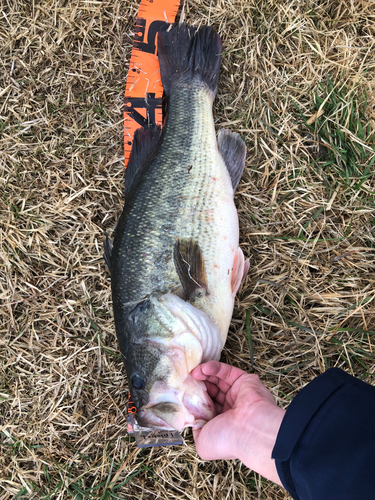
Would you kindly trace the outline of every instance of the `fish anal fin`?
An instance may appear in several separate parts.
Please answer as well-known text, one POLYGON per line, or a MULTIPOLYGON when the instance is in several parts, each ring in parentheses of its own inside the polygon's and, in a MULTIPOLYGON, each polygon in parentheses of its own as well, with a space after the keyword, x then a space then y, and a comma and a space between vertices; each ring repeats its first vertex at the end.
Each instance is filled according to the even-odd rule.
POLYGON ((232 270, 231 281, 231 285, 232 295, 235 296, 241 284, 244 280, 249 270, 250 266, 249 259, 245 259, 242 251, 239 247, 235 253, 232 270))
POLYGON ((112 246, 113 248, 112 242, 108 237, 108 235, 106 235, 106 238, 104 242, 103 241, 104 255, 104 259, 108 268, 111 274, 111 268, 112 250, 112 246))
POLYGON ((162 141, 161 136, 162 130, 160 126, 153 125, 148 128, 140 128, 135 131, 132 148, 125 176, 125 196, 129 193, 134 182, 145 166, 156 157, 157 154, 162 141))
POLYGON ((226 129, 221 129, 218 134, 218 146, 230 176, 232 182, 233 190, 235 191, 241 178, 244 169, 246 156, 246 145, 239 135, 226 129))
POLYGON ((187 239, 177 239, 177 240, 174 246, 174 261, 176 270, 182 285, 189 301, 193 301, 198 297, 206 295, 208 292, 207 280, 203 255, 199 244, 191 238, 187 239))

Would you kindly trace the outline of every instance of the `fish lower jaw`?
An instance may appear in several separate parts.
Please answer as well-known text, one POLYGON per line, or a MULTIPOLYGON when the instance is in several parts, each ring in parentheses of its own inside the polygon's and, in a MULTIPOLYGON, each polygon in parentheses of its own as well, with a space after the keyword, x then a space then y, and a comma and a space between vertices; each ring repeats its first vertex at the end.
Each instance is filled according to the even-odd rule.
POLYGON ((174 429, 180 431, 188 427, 197 428, 201 427, 216 415, 216 410, 214 405, 207 393, 204 383, 196 381, 190 374, 185 381, 182 387, 173 390, 167 387, 162 388, 161 384, 157 383, 149 404, 141 409, 139 416, 141 425, 153 428, 158 428, 166 430, 174 429))
POLYGON ((201 427, 207 422, 216 416, 217 412, 215 407, 211 399, 207 393, 206 388, 203 382, 198 383, 198 381, 194 380, 190 374, 188 378, 192 380, 199 385, 200 390, 195 392, 190 391, 186 391, 182 399, 182 403, 184 407, 194 418, 193 428, 201 427))
POLYGON ((205 415, 200 418, 198 418, 192 415, 186 416, 187 418, 183 419, 179 418, 177 419, 171 420, 172 424, 167 422, 161 418, 158 417, 153 413, 152 408, 148 409, 146 408, 140 411, 139 418, 139 424, 146 428, 166 430, 177 430, 181 432, 183 429, 191 427, 193 429, 197 429, 203 427, 209 420, 215 416, 214 414, 209 416, 205 415))
POLYGON ((137 420, 140 425, 145 428, 157 429, 170 430, 176 430, 168 424, 163 420, 154 414, 147 408, 140 410, 139 416, 137 420))
POLYGON ((148 422, 140 426, 145 429, 152 429, 159 430, 157 429, 168 431, 173 431, 177 430, 181 433, 183 429, 191 427, 194 431, 194 429, 202 428, 207 422, 207 420, 199 419, 201 420, 195 420, 194 423, 185 421, 183 425, 178 427, 177 429, 168 424, 161 419, 154 417, 155 419, 151 421, 149 416, 140 415, 140 418, 138 424, 142 424, 142 422, 148 422))
POLYGON ((154 429, 167 430, 176 430, 181 431, 185 428, 191 427, 195 428, 196 426, 195 422, 191 422, 189 419, 184 421, 183 420, 175 421, 173 419, 171 424, 153 414, 153 411, 142 410, 140 416, 140 423, 144 422, 145 427, 154 429))

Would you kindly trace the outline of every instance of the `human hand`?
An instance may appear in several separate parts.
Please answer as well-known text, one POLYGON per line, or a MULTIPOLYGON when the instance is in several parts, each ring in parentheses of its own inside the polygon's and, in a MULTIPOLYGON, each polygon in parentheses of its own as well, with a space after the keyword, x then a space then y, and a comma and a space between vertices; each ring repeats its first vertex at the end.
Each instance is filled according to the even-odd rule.
POLYGON ((274 461, 270 458, 285 411, 276 406, 275 400, 270 392, 260 381, 257 375, 249 374, 237 368, 215 361, 211 361, 196 367, 191 373, 195 379, 204 381, 208 392, 216 407, 218 415, 210 421, 202 428, 193 431, 197 452, 203 460, 232 459, 240 459, 245 465, 271 480, 281 485, 274 461))

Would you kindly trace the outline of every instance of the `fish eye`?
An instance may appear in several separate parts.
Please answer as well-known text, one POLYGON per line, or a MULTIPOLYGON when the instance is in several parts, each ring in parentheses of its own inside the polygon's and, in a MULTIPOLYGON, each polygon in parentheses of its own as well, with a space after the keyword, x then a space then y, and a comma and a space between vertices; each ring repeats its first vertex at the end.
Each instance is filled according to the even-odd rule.
POLYGON ((136 374, 132 376, 131 381, 132 385, 135 389, 139 390, 143 389, 145 385, 144 381, 140 375, 136 374))

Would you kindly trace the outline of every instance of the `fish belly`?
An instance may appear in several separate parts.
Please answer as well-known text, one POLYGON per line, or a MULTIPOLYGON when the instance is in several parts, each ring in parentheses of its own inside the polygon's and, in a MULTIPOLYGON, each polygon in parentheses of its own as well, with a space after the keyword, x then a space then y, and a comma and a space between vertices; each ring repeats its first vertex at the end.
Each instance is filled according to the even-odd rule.
POLYGON ((218 149, 211 109, 210 96, 202 92, 196 98, 199 103, 199 113, 192 124, 191 143, 189 150, 189 157, 182 163, 189 171, 183 193, 183 197, 186 202, 182 204, 178 216, 178 230, 175 237, 182 238, 191 238, 197 241, 201 248, 204 260, 208 286, 208 294, 206 299, 198 306, 204 310, 219 328, 224 346, 233 310, 234 298, 232 292, 232 269, 234 260, 239 244, 238 216, 233 198, 234 194, 230 177, 222 157, 218 149))

